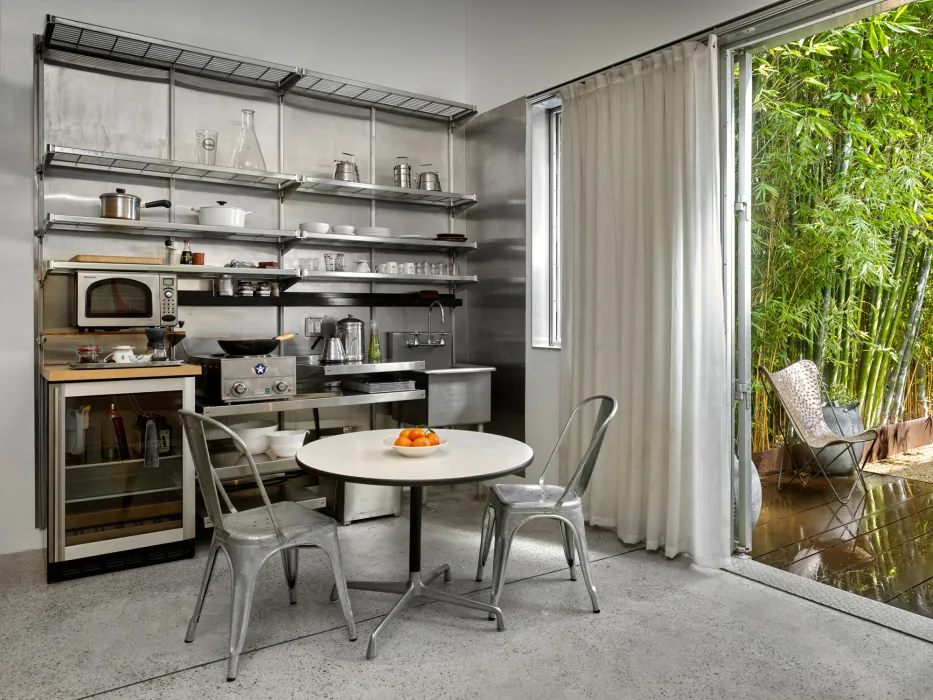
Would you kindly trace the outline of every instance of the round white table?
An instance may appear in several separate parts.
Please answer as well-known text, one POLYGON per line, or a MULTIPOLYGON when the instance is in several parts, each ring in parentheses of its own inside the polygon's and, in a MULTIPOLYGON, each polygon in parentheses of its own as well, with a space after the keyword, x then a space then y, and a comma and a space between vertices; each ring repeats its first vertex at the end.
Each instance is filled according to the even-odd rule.
POLYGON ((352 589, 401 594, 401 598, 371 635, 367 651, 367 659, 376 657, 378 638, 389 623, 420 598, 438 601, 484 611, 496 617, 498 629, 504 630, 504 620, 500 608, 432 588, 427 585, 442 575, 448 583, 451 579, 450 566, 446 563, 421 578, 421 543, 423 496, 422 487, 482 481, 514 473, 528 466, 533 458, 532 448, 518 441, 489 433, 455 430, 439 430, 438 435, 449 442, 434 454, 415 459, 403 457, 382 443, 386 437, 398 437, 398 429, 350 433, 319 439, 300 448, 296 456, 297 463, 306 471, 338 480, 367 484, 411 487, 410 516, 409 577, 407 581, 348 581, 347 586, 352 589))

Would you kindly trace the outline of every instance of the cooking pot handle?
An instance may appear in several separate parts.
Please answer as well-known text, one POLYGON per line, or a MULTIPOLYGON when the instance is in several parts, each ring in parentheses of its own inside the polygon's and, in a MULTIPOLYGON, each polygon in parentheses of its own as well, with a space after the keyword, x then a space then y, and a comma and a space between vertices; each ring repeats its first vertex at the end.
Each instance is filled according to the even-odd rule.
POLYGON ((144 203, 144 207, 147 208, 158 207, 171 208, 171 202, 166 199, 144 203))

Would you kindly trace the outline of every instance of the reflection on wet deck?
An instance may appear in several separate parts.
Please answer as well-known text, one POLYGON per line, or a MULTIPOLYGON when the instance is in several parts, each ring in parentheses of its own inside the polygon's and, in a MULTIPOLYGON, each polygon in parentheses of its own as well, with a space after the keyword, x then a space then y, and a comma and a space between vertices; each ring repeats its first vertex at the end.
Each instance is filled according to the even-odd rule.
MULTIPOLYGON (((753 557, 760 562, 867 597, 933 618, 933 484, 918 481, 866 473, 867 493, 858 486, 848 505, 842 505, 836 499, 825 478, 817 478, 805 487, 797 481, 778 493, 775 476, 762 477, 763 502, 761 515, 753 534, 753 557)), ((832 479, 837 491, 844 494, 851 487, 852 479, 839 477, 832 479)))

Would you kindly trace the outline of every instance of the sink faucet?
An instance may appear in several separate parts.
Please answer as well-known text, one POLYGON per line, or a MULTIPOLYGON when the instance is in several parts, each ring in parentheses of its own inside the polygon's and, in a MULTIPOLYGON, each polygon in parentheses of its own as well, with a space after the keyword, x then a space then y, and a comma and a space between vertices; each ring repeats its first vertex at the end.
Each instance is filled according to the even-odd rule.
POLYGON ((445 315, 443 306, 439 301, 435 300, 429 305, 428 321, 427 342, 426 344, 430 346, 442 346, 446 344, 442 333, 436 341, 432 336, 432 318, 434 306, 436 306, 440 309, 442 325, 445 321, 445 315))

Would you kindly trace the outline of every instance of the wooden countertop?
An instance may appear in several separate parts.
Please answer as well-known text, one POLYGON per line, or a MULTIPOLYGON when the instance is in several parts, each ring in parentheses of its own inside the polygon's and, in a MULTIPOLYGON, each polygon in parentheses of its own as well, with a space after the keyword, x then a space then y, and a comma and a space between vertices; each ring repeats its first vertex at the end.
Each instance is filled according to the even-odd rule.
POLYGON ((168 367, 140 366, 116 367, 112 369, 105 369, 83 370, 73 369, 66 364, 59 365, 44 365, 41 369, 42 376, 50 382, 63 382, 126 379, 155 378, 196 376, 201 374, 201 367, 196 365, 185 365, 168 367))

